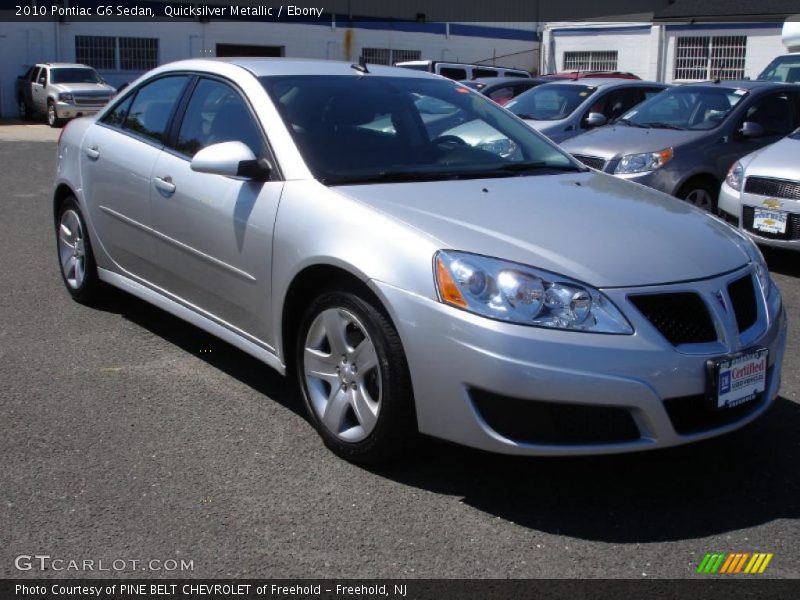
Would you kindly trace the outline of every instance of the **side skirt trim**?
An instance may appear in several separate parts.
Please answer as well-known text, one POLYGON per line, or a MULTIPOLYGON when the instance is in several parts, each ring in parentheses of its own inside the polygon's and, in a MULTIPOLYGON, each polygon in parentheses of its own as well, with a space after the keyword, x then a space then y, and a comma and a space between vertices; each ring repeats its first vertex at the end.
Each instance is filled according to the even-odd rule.
POLYGON ((113 286, 123 290, 173 315, 194 325, 232 345, 263 362, 283 375, 286 375, 286 367, 272 351, 243 337, 235 332, 192 309, 129 278, 114 272, 98 267, 98 275, 101 280, 113 286))

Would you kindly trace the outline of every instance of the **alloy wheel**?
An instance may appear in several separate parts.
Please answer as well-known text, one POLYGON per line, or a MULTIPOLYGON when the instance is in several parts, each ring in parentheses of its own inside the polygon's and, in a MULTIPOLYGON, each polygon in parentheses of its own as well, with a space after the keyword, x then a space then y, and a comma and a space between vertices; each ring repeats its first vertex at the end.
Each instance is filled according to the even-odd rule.
POLYGON ((311 405, 317 417, 327 430, 341 440, 352 443, 365 440, 375 428, 381 404, 382 385, 376 348, 365 327, 351 312, 343 308, 328 308, 316 316, 307 333, 303 353, 303 369, 311 405))
POLYGON ((694 188, 687 193, 684 199, 688 202, 698 207, 709 211, 713 210, 714 206, 713 198, 709 192, 702 188, 694 188))
POLYGON ((86 252, 84 232, 78 215, 73 209, 67 209, 62 215, 59 226, 58 243, 61 268, 65 279, 70 288, 77 290, 82 286, 86 273, 86 252))

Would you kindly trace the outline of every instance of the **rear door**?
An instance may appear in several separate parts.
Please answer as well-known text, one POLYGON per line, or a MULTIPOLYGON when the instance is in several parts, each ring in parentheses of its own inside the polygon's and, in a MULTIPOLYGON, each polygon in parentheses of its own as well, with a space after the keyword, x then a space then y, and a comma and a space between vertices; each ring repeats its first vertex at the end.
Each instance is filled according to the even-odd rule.
POLYGON ((268 158, 275 165, 258 121, 247 100, 232 83, 217 78, 201 77, 194 88, 168 148, 159 154, 151 179, 151 194, 154 226, 158 233, 156 247, 158 262, 163 270, 160 285, 175 295, 235 329, 261 341, 271 340, 270 313, 272 234, 283 184, 280 180, 257 182, 192 171, 190 164, 195 152, 210 145, 230 141, 241 141, 258 157, 268 158))
POLYGON ((119 269, 152 283, 157 276, 150 204, 150 186, 152 170, 161 150, 171 116, 189 80, 190 75, 180 74, 165 76, 149 81, 121 99, 100 121, 89 128, 83 142, 80 159, 83 188, 89 215, 97 234, 99 242, 119 269))

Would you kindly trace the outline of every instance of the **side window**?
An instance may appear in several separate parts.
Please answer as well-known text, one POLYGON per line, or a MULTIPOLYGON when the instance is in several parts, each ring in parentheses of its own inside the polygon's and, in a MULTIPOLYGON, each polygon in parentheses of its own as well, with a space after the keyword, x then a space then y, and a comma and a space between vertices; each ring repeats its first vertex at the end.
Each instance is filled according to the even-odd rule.
POLYGON ((474 68, 473 71, 473 79, 480 78, 494 77, 498 77, 498 71, 490 69, 474 68))
POLYGON ((136 93, 122 128, 159 142, 163 142, 168 124, 169 118, 183 90, 188 78, 184 75, 160 78, 141 87, 136 93))
POLYGON ((47 69, 43 67, 42 67, 39 72, 37 83, 42 84, 40 85, 46 86, 47 84, 47 69))
POLYGON ((176 150, 191 157, 202 148, 213 144, 231 141, 239 141, 247 145, 257 157, 264 156, 265 152, 263 136, 249 108, 239 93, 227 84, 208 79, 201 79, 193 92, 181 124, 178 136, 176 150))
POLYGON ((663 91, 663 89, 659 88, 645 88, 642 90, 644 95, 644 100, 647 100, 663 91))
POLYGON ((764 130, 765 135, 786 135, 794 129, 793 107, 790 95, 786 91, 767 95, 755 101, 747 110, 743 120, 758 123, 764 130))
POLYGON ((101 122, 116 127, 121 127, 132 103, 134 96, 132 95, 112 108, 103 118, 101 122))
POLYGON ((458 81, 464 80, 468 78, 466 70, 461 68, 443 67, 439 69, 439 74, 447 78, 458 81))

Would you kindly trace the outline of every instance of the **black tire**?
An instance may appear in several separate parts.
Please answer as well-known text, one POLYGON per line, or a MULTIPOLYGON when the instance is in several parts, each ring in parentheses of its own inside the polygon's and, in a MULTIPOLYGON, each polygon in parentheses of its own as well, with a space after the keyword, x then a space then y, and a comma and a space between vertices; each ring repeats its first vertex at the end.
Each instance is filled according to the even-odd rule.
POLYGON ((47 109, 47 119, 48 125, 52 128, 58 128, 62 126, 63 122, 58 116, 57 111, 55 104, 52 100, 48 100, 47 109))
POLYGON ((22 121, 30 121, 33 115, 27 103, 23 97, 18 97, 18 107, 19 119, 22 121))
POLYGON ((74 196, 68 196, 62 203, 55 220, 56 245, 59 268, 63 283, 73 299, 79 303, 88 305, 95 304, 102 299, 105 291, 105 285, 99 280, 96 263, 84 218, 78 203, 74 196), (80 225, 83 244, 82 258, 84 275, 80 284, 76 286, 69 281, 69 273, 66 273, 62 254, 65 250, 60 237, 65 234, 62 230, 61 226, 67 211, 72 211, 76 215, 80 225))
POLYGON ((677 197, 709 212, 716 214, 718 204, 719 184, 714 184, 710 181, 706 179, 691 179, 682 186, 676 195, 677 197), (693 200, 703 194, 707 195, 708 201, 701 204, 693 200))
POLYGON ((296 374, 309 420, 314 426, 328 448, 345 460, 360 464, 379 464, 402 456, 415 446, 419 438, 413 403, 413 396, 409 373, 404 351, 397 330, 383 312, 357 292, 346 290, 331 290, 316 298, 307 309, 301 321, 295 344, 294 362, 296 374), (353 442, 343 440, 326 426, 313 408, 305 372, 304 350, 309 331, 316 318, 328 309, 342 309, 354 315, 364 327, 374 345, 381 385, 380 403, 374 428, 364 440, 353 442))

